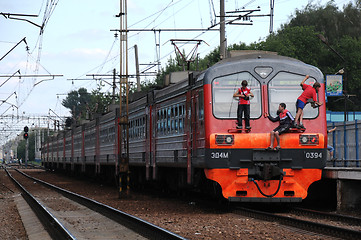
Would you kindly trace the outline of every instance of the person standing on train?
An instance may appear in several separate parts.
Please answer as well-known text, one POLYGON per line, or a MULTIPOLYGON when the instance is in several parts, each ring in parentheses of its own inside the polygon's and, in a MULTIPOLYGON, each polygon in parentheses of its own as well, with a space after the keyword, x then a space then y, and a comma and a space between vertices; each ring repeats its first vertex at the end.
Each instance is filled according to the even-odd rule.
POLYGON ((302 94, 298 97, 296 104, 296 111, 295 124, 297 128, 305 128, 302 122, 303 122, 303 109, 308 102, 309 99, 312 99, 315 105, 315 107, 320 106, 324 103, 318 102, 317 99, 317 93, 320 87, 320 83, 316 82, 312 86, 307 84, 305 84, 305 82, 309 77, 309 75, 306 75, 306 76, 302 81, 300 84, 303 90, 302 94))
POLYGON ((254 97, 253 93, 252 93, 250 88, 247 87, 248 83, 245 79, 241 82, 242 87, 238 89, 236 93, 234 93, 233 97, 239 97, 239 101, 237 111, 237 129, 242 129, 242 116, 244 112, 245 124, 246 129, 251 129, 250 124, 250 97, 254 97))
POLYGON ((279 121, 279 126, 270 132, 270 146, 265 150, 270 150, 275 149, 273 150, 278 150, 281 148, 280 143, 280 135, 289 131, 290 128, 293 124, 294 118, 291 113, 286 108, 286 104, 284 103, 279 103, 279 108, 277 112, 278 116, 274 118, 267 113, 265 113, 265 117, 268 117, 272 122, 276 122, 279 121), (277 146, 273 149, 274 143, 274 138, 276 138, 277 142, 277 146))

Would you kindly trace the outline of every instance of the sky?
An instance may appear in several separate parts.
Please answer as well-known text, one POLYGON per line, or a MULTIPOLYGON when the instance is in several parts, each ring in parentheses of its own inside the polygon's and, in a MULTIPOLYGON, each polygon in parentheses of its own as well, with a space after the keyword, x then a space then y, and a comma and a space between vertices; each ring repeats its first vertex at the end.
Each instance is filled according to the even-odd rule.
MULTIPOLYGON (((95 80, 88 74, 97 74, 110 75, 115 68, 119 72, 119 59, 120 45, 119 38, 114 37, 115 30, 120 28, 119 18, 115 17, 119 12, 120 1, 110 0, 0 0, 0 12, 7 13, 38 15, 38 17, 22 17, 29 21, 8 19, 0 14, 0 59, 0 76, 10 76, 15 73, 14 77, 0 77, 0 121, 2 116, 47 116, 50 110, 52 115, 69 116, 69 110, 62 107, 61 103, 68 93, 81 87, 87 88, 89 93, 100 84, 104 86, 101 91, 111 91, 111 86, 108 79, 101 80, 95 80), (19 75, 63 75, 55 77, 25 77, 19 78, 19 75), (42 33, 37 25, 41 25, 45 18, 46 25, 42 33), (17 44, 13 51, 8 52, 17 44), (21 41, 25 37, 27 42, 21 41)), ((219 0, 128 0, 128 29, 178 29, 182 28, 207 29, 215 22, 219 22, 219 0)), ((154 63, 159 59, 163 68, 169 58, 175 56, 170 39, 193 39, 202 40, 197 52, 202 58, 219 45, 219 31, 195 32, 170 32, 164 31, 160 33, 130 31, 128 35, 128 57, 130 74, 135 74, 135 65, 134 44, 138 46, 140 69, 144 70, 147 66, 142 64, 154 63), (160 46, 160 51, 155 48, 156 43, 160 46)), ((243 42, 249 44, 266 38, 269 33, 270 17, 254 17, 252 25, 226 25, 226 36, 228 45, 243 42)), ((281 25, 287 23, 296 9, 302 9, 309 3, 325 5, 329 0, 317 0, 313 1, 305 0, 275 0, 273 30, 277 31, 281 25)), ((270 14, 270 0, 225 0, 225 11, 260 9, 253 14, 270 14)), ((187 53, 195 46, 191 44, 178 46, 187 53)), ((351 0, 334 0, 340 8, 351 0)), ((158 67, 153 67, 148 72, 159 71, 158 67)), ((151 81, 153 77, 143 77, 142 80, 151 81)), ((7 127, 11 127, 11 123, 7 122, 7 127)), ((4 127, 1 121, 0 130, 4 127)))

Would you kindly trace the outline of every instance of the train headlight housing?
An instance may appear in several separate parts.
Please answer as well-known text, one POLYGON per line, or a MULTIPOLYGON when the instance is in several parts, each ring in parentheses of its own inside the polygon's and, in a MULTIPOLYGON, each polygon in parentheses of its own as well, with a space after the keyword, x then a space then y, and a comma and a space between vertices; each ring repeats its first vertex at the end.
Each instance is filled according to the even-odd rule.
POLYGON ((234 141, 234 136, 232 135, 216 135, 216 136, 215 140, 217 145, 233 145, 234 141))
POLYGON ((300 135, 299 138, 299 144, 302 145, 318 145, 319 143, 319 136, 315 134, 313 135, 300 135))

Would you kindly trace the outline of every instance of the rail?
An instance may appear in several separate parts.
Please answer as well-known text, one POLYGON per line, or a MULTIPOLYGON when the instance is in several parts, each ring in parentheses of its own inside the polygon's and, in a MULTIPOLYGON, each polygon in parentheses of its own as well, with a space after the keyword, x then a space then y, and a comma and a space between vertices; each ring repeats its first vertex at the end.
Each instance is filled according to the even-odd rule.
POLYGON ((56 191, 60 193, 66 197, 83 205, 111 219, 149 239, 180 240, 186 239, 178 235, 144 220, 131 215, 101 203, 94 200, 61 188, 57 186, 50 184, 46 182, 30 176, 22 172, 17 169, 14 169, 28 178, 56 191))
POLYGON ((234 212, 238 214, 246 215, 252 217, 268 221, 276 221, 282 224, 305 230, 319 233, 327 235, 334 237, 338 237, 344 239, 361 239, 361 231, 352 230, 345 228, 338 227, 330 225, 304 220, 293 218, 288 216, 284 216, 263 211, 247 208, 242 207, 238 207, 234 212))
POLYGON ((33 210, 48 232, 50 236, 54 239, 60 239, 58 240, 67 239, 76 239, 60 222, 59 220, 48 211, 44 205, 43 205, 31 194, 14 178, 6 168, 4 168, 6 172, 11 179, 15 184, 22 192, 22 195, 26 201, 33 210))

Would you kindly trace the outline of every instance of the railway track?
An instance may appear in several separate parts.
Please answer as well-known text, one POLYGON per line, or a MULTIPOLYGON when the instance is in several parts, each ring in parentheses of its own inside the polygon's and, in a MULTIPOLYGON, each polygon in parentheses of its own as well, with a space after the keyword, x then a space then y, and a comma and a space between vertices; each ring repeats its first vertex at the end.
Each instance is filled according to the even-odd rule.
POLYGON ((9 176, 21 190, 23 196, 34 211, 48 232, 52 239, 99 239, 100 236, 105 239, 184 239, 184 238, 164 229, 138 218, 93 200, 60 188, 32 177, 16 169, 11 171, 5 169, 9 176))
POLYGON ((339 214, 314 210, 304 208, 296 207, 291 208, 291 212, 297 215, 302 216, 300 215, 306 216, 315 217, 333 222, 338 222, 342 224, 348 224, 351 226, 357 226, 361 231, 361 218, 339 214))
POLYGON ((277 222, 281 224, 308 231, 330 236, 335 238, 346 239, 361 239, 361 231, 352 229, 351 230, 349 225, 351 221, 359 230, 359 219, 335 214, 327 214, 320 212, 303 209, 300 208, 292 210, 295 213, 293 215, 288 213, 273 213, 268 211, 262 210, 258 210, 251 208, 240 207, 236 207, 234 211, 236 214, 247 215, 247 216, 264 220, 277 222), (320 222, 320 217, 325 218, 327 215, 327 219, 332 219, 336 221, 336 218, 338 223, 330 220, 325 223, 327 221, 320 222), (307 215, 312 217, 301 219, 298 215, 307 215), (342 222, 340 225, 340 220, 342 222))

